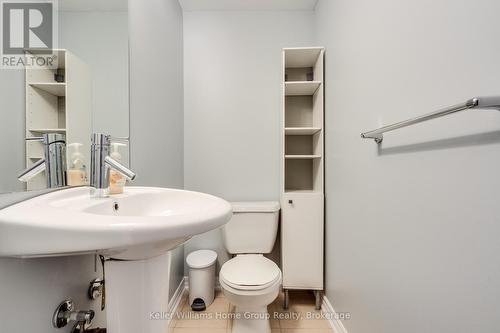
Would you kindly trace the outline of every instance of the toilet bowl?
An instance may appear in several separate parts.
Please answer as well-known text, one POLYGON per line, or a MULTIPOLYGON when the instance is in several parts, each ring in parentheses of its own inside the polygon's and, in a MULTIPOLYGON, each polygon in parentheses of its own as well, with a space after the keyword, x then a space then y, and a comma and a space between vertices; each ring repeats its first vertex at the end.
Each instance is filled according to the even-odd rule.
POLYGON ((279 293, 282 277, 279 267, 272 261, 264 257, 263 253, 270 253, 275 242, 278 226, 279 204, 275 202, 256 202, 252 203, 233 203, 233 217, 223 228, 224 242, 229 253, 237 255, 222 266, 219 276, 220 285, 224 295, 230 303, 236 307, 233 322, 232 333, 271 333, 270 316, 266 307, 275 300, 279 293))
POLYGON ((281 271, 275 263, 261 255, 249 254, 251 255, 239 255, 224 264, 219 275, 220 284, 224 294, 228 301, 235 306, 235 318, 233 321, 232 333, 242 333, 271 332, 271 330, 267 306, 275 300, 279 293, 281 282, 281 271))

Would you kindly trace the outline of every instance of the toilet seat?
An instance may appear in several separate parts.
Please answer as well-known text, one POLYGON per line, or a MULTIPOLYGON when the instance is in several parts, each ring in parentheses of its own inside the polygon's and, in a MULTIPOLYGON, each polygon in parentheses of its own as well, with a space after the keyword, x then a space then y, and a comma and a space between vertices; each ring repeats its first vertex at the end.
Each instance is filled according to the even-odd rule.
POLYGON ((244 255, 239 255, 228 261, 223 265, 219 274, 220 281, 234 289, 243 291, 262 290, 280 282, 281 278, 281 272, 278 266, 272 261, 259 254, 248 254, 244 255))

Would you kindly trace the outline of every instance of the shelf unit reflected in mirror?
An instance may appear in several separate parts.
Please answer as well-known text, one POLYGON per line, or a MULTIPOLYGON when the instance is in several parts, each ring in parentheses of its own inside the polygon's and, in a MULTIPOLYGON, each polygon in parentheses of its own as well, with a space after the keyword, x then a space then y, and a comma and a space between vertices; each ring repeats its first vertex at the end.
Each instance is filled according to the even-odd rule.
MULTIPOLYGON (((86 164, 90 164, 88 158, 90 146, 89 142, 91 131, 91 84, 90 71, 87 65, 68 50, 53 50, 57 60, 57 68, 26 67, 25 71, 26 91, 26 138, 39 137, 46 133, 61 133, 66 134, 66 144, 78 142, 83 144, 82 151, 87 159, 86 164)), ((29 167, 44 157, 42 143, 37 141, 26 141, 26 167, 29 167)), ((27 190, 33 190, 47 188, 44 171, 27 182, 27 190)), ((35 54, 37 50, 31 50, 27 53, 35 54)))

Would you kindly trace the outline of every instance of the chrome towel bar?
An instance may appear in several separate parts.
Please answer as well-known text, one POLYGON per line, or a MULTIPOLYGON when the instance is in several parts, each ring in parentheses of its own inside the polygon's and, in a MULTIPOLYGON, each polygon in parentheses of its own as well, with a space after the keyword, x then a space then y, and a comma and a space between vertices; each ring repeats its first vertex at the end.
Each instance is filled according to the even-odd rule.
POLYGON ((380 144, 383 140, 383 133, 391 131, 419 123, 462 111, 472 109, 494 109, 500 111, 500 96, 489 96, 487 97, 477 97, 470 99, 464 103, 452 106, 417 117, 386 126, 367 132, 361 133, 361 137, 367 139, 374 139, 377 144, 380 144))

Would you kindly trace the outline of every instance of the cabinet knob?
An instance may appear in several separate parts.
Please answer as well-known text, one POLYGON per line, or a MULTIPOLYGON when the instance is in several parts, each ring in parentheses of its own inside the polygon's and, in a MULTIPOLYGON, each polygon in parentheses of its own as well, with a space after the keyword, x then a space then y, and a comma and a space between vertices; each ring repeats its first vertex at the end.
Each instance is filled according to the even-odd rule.
POLYGON ((293 204, 293 200, 288 200, 289 205, 290 204, 293 204))

